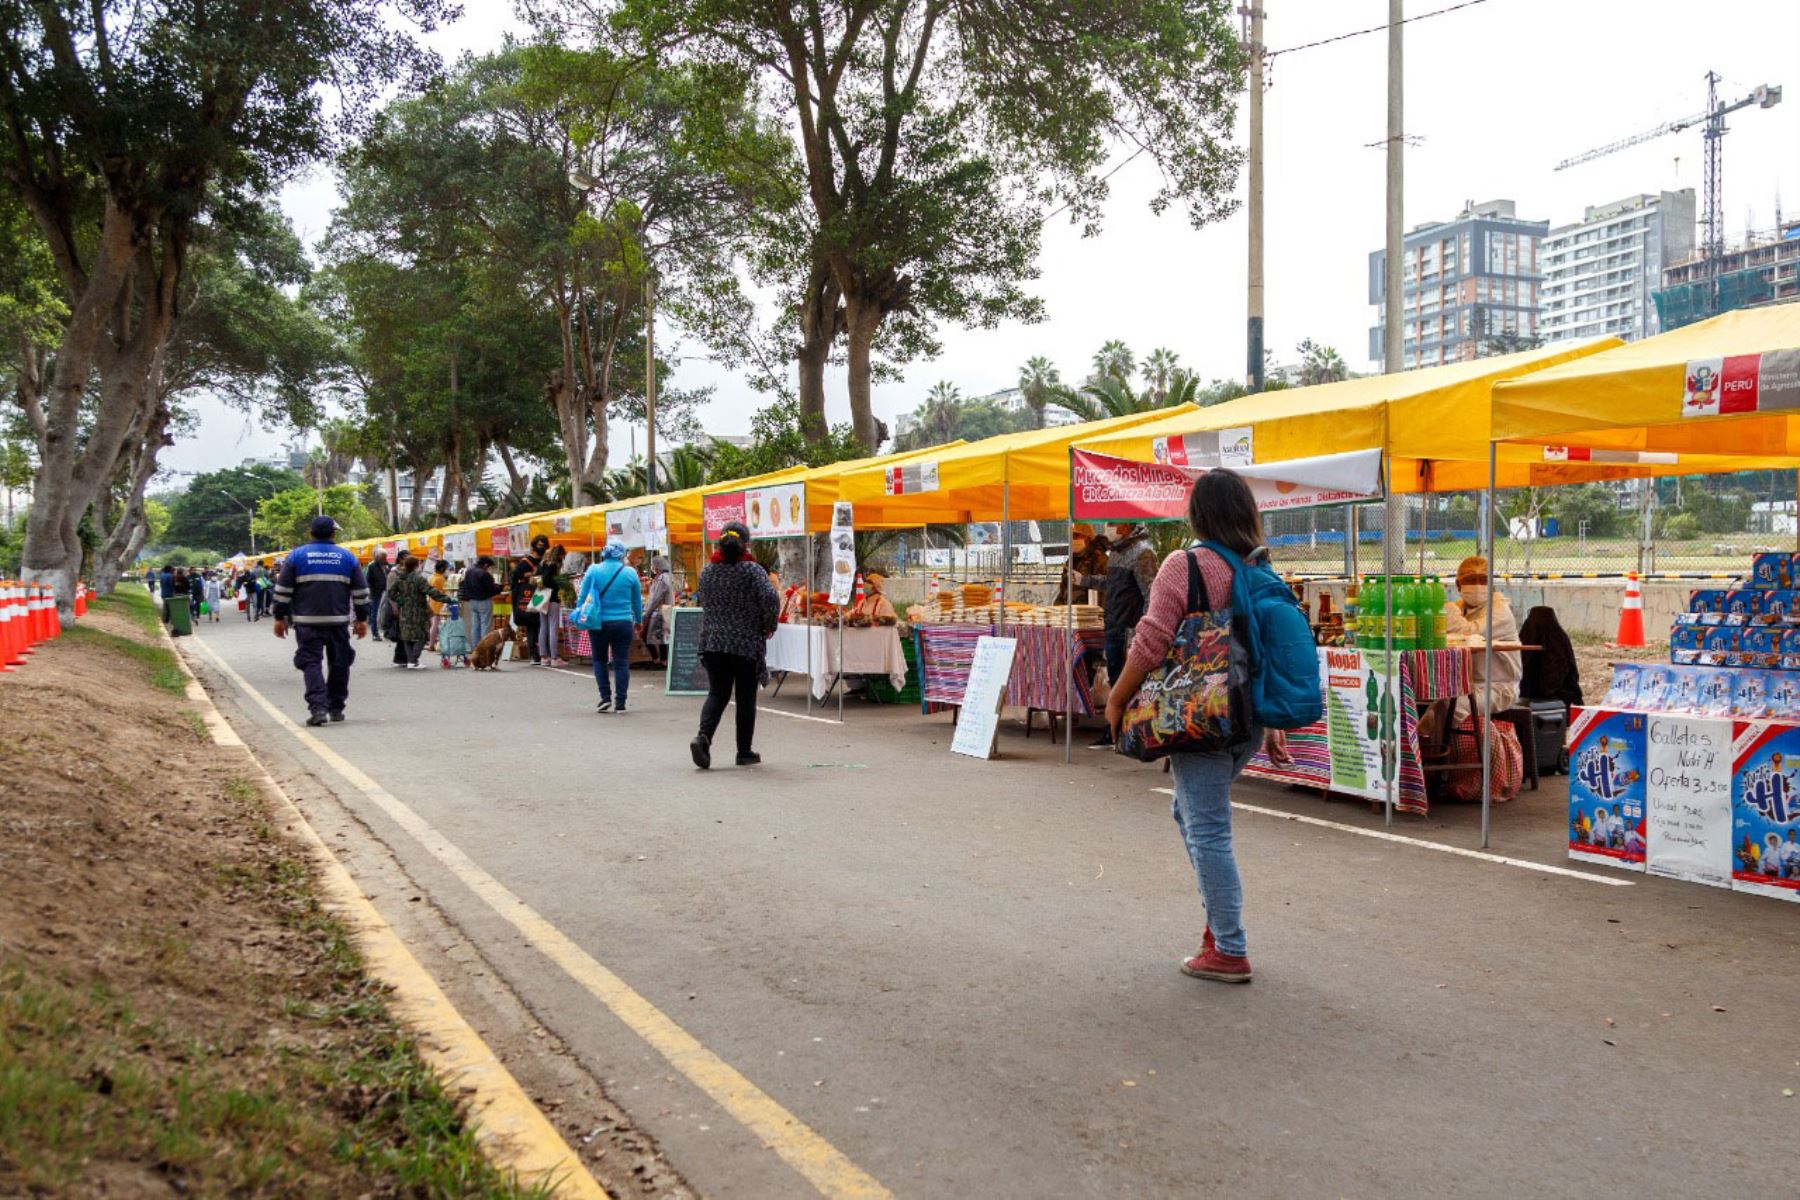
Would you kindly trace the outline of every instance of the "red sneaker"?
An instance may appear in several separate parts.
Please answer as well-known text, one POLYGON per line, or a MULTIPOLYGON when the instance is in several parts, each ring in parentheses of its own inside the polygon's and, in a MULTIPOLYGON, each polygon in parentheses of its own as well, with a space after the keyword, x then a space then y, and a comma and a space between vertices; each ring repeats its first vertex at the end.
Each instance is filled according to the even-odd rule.
POLYGON ((1184 961, 1181 967, 1183 973, 1192 977, 1234 984, 1246 984, 1252 981, 1251 965, 1247 957, 1226 955, 1220 952, 1214 947, 1209 947, 1200 954, 1184 961))

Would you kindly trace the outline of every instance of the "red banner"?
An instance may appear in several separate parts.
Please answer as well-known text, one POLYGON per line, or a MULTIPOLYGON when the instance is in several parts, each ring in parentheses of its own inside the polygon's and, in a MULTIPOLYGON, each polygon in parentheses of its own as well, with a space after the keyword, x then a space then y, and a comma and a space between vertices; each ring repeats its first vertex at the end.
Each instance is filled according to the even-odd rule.
MULTIPOLYGON (((1129 460, 1077 449, 1072 452, 1072 517, 1076 520, 1123 521, 1185 519, 1187 504, 1194 480, 1207 472, 1205 468, 1129 460)), ((1249 484, 1261 512, 1366 500, 1380 495, 1379 452, 1372 450, 1232 468, 1249 484)))
POLYGON ((736 491, 703 496, 703 516, 704 536, 707 541, 718 541, 726 524, 732 521, 746 522, 745 492, 736 491))

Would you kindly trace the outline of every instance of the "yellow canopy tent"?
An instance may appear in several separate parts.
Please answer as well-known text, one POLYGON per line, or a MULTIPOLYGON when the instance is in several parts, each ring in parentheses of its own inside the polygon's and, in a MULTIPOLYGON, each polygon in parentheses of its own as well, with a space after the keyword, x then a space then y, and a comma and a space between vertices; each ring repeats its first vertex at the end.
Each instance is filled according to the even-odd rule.
POLYGON ((912 454, 897 482, 890 463, 875 462, 841 475, 838 498, 854 503, 856 525, 861 529, 907 528, 934 523, 963 523, 976 521, 1057 519, 1068 517, 1069 446, 1076 441, 1198 411, 1190 405, 1127 415, 1099 421, 1020 432, 912 454))
POLYGON ((1681 468, 1667 473, 1687 473, 1710 457, 1734 460, 1728 469, 1794 465, 1800 458, 1800 302, 1731 312, 1629 345, 1502 384, 1493 391, 1492 434, 1504 455, 1527 443, 1562 458, 1602 456, 1608 452, 1676 455, 1681 468))
MULTIPOLYGON (((1488 414, 1495 384, 1566 362, 1582 360, 1623 344, 1614 337, 1462 363, 1253 395, 1206 408, 1194 409, 1116 432, 1077 439, 1081 449, 1125 459, 1150 462, 1167 453, 1171 440, 1228 430, 1249 430, 1249 455, 1257 464, 1377 448, 1388 456, 1391 490, 1398 493, 1476 489, 1487 486, 1488 414)), ((1529 453, 1517 452, 1518 468, 1503 467, 1515 486, 1605 477, 1599 470, 1551 464, 1528 465, 1529 453)))

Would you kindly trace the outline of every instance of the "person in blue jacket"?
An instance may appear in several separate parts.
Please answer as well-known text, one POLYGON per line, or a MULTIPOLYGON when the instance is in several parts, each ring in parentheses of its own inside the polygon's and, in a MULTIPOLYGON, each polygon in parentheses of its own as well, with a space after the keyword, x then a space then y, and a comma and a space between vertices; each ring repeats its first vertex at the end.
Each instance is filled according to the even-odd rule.
POLYGON ((600 561, 587 569, 580 583, 575 610, 582 613, 592 598, 600 620, 599 628, 590 628, 591 659, 600 697, 595 711, 624 713, 627 709, 631 644, 635 627, 643 618, 643 600, 639 574, 625 562, 625 546, 613 541, 604 548, 600 561), (607 664, 611 662, 610 678, 607 664))
POLYGON ((350 636, 366 637, 371 595, 362 565, 353 553, 334 544, 338 528, 334 518, 321 514, 314 519, 310 530, 313 541, 290 552, 284 560, 274 590, 275 636, 285 639, 290 623, 296 634, 295 667, 303 673, 310 726, 344 721, 351 665, 356 657, 350 636))

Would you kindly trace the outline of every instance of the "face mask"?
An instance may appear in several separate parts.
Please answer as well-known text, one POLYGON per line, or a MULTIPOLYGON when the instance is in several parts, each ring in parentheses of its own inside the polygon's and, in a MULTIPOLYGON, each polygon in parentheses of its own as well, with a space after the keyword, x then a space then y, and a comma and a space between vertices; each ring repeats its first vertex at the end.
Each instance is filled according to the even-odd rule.
POLYGON ((1460 595, 1463 602, 1472 607, 1479 607, 1485 604, 1488 598, 1488 587, 1481 585, 1468 585, 1460 588, 1460 595))

